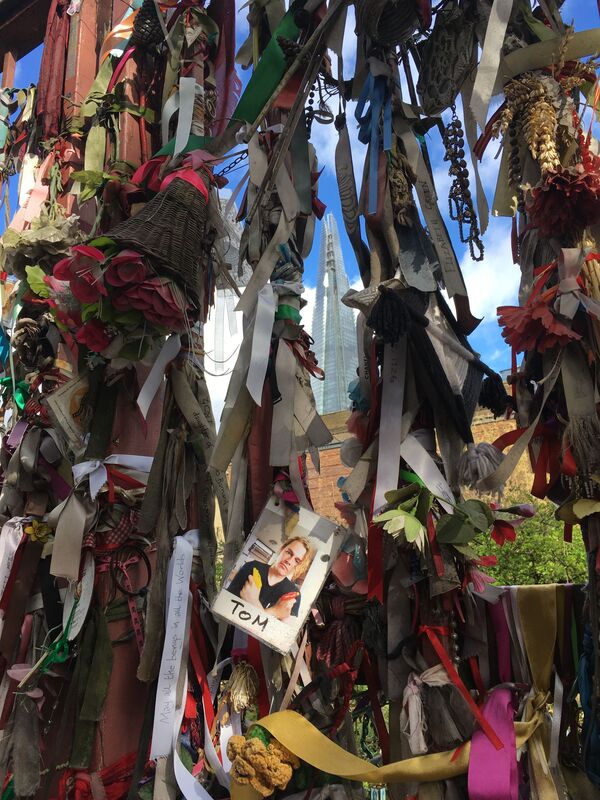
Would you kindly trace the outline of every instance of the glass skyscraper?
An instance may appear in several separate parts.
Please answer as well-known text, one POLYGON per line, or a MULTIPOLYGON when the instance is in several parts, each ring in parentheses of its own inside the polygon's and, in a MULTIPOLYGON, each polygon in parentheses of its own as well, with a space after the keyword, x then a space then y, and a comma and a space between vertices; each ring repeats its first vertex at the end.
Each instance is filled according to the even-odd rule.
POLYGON ((358 362, 354 314, 351 309, 341 303, 341 298, 350 288, 342 256, 339 233, 336 221, 332 214, 328 214, 322 222, 315 311, 313 318, 312 333, 315 340, 314 349, 320 366, 325 372, 325 381, 312 381, 318 412, 324 414, 349 408, 348 384, 355 379, 358 362))

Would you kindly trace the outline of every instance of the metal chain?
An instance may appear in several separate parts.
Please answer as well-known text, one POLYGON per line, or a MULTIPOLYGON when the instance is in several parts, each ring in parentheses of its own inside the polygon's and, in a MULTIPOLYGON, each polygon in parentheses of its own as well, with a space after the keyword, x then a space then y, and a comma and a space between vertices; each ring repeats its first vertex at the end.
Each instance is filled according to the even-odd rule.
POLYGON ((226 166, 221 170, 215 174, 222 177, 234 169, 244 160, 248 157, 248 151, 246 150, 241 153, 235 158, 226 166))

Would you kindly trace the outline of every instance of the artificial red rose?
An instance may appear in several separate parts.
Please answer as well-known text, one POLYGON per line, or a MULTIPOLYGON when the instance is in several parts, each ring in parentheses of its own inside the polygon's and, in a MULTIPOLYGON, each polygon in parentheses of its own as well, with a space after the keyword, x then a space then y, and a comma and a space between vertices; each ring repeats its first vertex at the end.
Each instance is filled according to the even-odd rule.
POLYGON ((170 327, 174 329, 183 327, 189 307, 183 294, 173 282, 166 278, 153 277, 145 280, 140 283, 127 288, 123 294, 123 304, 127 300, 132 308, 141 311, 148 320, 163 327, 170 327))
POLYGON ((102 352, 111 342, 113 337, 109 335, 106 324, 97 319, 93 319, 86 322, 77 332, 75 337, 78 342, 88 347, 89 350, 96 352, 102 352))
POLYGON ((53 274, 56 279, 69 282, 72 293, 81 303, 95 303, 102 295, 107 296, 107 291, 103 281, 102 265, 104 261, 104 254, 100 249, 85 245, 78 245, 71 248, 72 255, 56 263, 53 269, 53 274))
POLYGON ((503 520, 496 519, 491 530, 491 537, 499 546, 503 546, 506 541, 514 541, 516 538, 516 532, 513 524, 503 520))
POLYGON ((111 285, 117 287, 121 287, 133 284, 139 284, 146 278, 148 271, 141 255, 135 251, 125 250, 112 258, 106 270, 105 275, 106 282, 111 285))
POLYGON ((585 228, 600 222, 600 177, 596 169, 588 170, 581 164, 566 168, 561 167, 546 174, 542 183, 531 190, 531 201, 527 208, 532 226, 537 228, 540 236, 544 238, 562 238, 566 236, 577 241, 585 228))

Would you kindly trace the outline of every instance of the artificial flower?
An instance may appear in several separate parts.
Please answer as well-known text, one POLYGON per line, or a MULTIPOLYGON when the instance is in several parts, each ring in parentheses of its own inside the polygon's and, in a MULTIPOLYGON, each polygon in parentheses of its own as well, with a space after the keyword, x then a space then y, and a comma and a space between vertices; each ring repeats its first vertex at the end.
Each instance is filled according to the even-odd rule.
POLYGON ((157 325, 174 329, 183 328, 187 312, 190 308, 183 294, 175 284, 169 279, 157 277, 144 279, 141 283, 127 287, 118 301, 113 303, 118 310, 125 310, 125 302, 129 303, 128 308, 133 308, 142 312, 147 319, 157 325))
POLYGON ((107 296, 107 291, 103 281, 102 265, 104 261, 104 253, 97 248, 86 245, 78 245, 71 248, 71 256, 61 260, 55 264, 53 271, 54 278, 63 281, 68 281, 73 294, 81 303, 92 303, 97 301, 101 295, 107 296))
POLYGON ((133 284, 139 284, 146 278, 148 271, 141 255, 135 251, 125 250, 112 258, 105 272, 105 281, 112 286, 121 287, 133 284))
POLYGON ((553 239, 567 237, 573 240, 577 240, 585 228, 600 222, 600 179, 597 170, 587 170, 582 163, 566 168, 560 167, 546 174, 542 183, 531 189, 531 201, 527 208, 532 226, 538 229, 540 237, 553 239))
POLYGON ((506 541, 514 541, 516 538, 516 529, 515 531, 514 523, 499 519, 496 519, 492 527, 491 534, 492 539, 500 546, 504 545, 506 541))
POLYGON ((53 530, 48 524, 34 519, 31 519, 28 525, 24 528, 24 532, 34 541, 45 543, 53 530))
POLYGON ((545 301, 543 295, 522 306, 506 306, 498 307, 497 311, 499 324, 503 328, 502 335, 508 344, 517 352, 535 350, 542 352, 557 345, 564 347, 571 341, 578 341, 582 337, 567 325, 560 321, 545 301))
POLYGON ((107 327, 101 320, 95 319, 91 319, 82 325, 77 332, 75 337, 78 342, 88 347, 88 349, 94 352, 101 353, 111 342, 113 337, 109 333, 107 327))

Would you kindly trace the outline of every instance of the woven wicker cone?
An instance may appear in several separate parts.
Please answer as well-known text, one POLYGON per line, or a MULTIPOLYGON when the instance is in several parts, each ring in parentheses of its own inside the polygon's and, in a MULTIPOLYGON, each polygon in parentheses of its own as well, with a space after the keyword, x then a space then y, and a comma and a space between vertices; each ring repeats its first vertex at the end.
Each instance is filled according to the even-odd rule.
POLYGON ((202 274, 201 257, 206 231, 207 208, 205 198, 193 185, 181 179, 174 179, 165 190, 160 192, 136 214, 105 234, 120 245, 131 247, 149 258, 158 272, 173 277, 185 292, 189 299, 198 304, 202 291, 202 274))
POLYGON ((402 43, 408 39, 419 25, 419 21, 414 0, 356 0, 357 30, 365 33, 376 42, 385 46, 392 46, 402 43))

